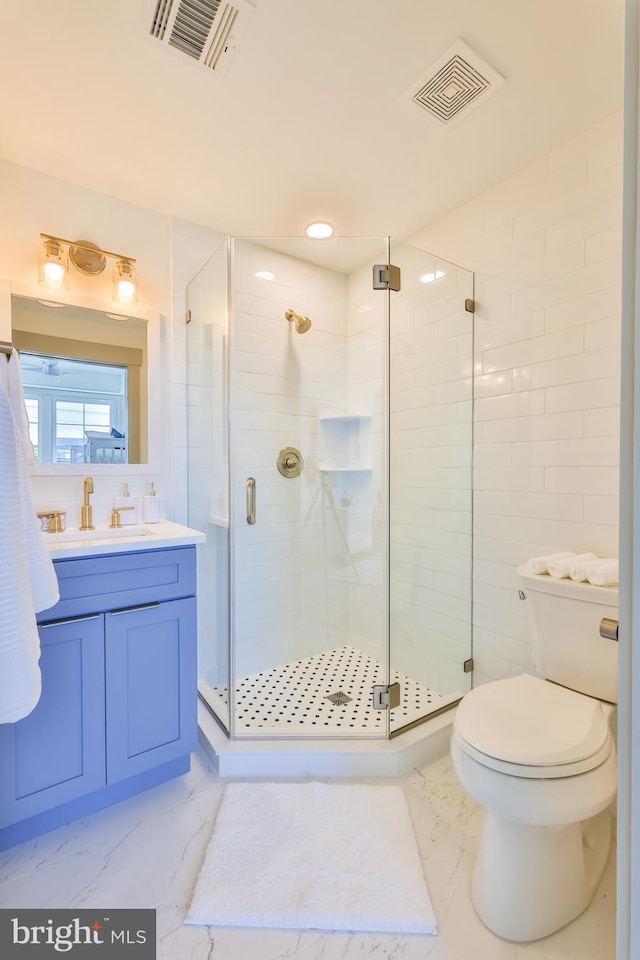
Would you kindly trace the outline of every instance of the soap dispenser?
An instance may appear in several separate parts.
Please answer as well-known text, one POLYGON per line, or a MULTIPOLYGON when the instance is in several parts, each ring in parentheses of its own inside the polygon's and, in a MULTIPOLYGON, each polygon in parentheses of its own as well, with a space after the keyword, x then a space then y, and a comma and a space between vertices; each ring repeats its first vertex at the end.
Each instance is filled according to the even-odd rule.
POLYGON ((121 491, 120 496, 114 498, 113 504, 114 508, 121 509, 120 518, 121 525, 135 525, 138 521, 138 512, 136 499, 131 499, 127 481, 120 484, 121 491))
POLYGON ((143 498, 143 509, 144 521, 147 523, 155 523, 160 522, 160 503, 159 499, 156 495, 153 482, 145 483, 145 494, 143 498))

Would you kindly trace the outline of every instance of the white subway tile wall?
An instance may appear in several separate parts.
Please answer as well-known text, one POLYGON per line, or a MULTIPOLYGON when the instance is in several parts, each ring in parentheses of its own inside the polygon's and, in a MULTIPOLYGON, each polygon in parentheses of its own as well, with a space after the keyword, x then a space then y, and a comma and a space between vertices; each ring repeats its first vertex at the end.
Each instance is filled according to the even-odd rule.
POLYGON ((346 276, 245 240, 235 240, 232 273, 233 320, 231 337, 232 369, 230 384, 234 439, 235 506, 232 512, 235 540, 235 639, 234 658, 236 678, 245 677, 338 645, 347 624, 348 590, 345 583, 328 577, 331 558, 341 555, 339 506, 325 482, 326 475, 319 470, 320 416, 329 409, 346 414, 347 396, 346 276), (276 468, 277 453, 287 447, 298 448, 305 463, 300 477, 284 478, 276 468), (246 523, 245 482, 250 475, 256 479, 257 523, 253 526, 246 523), (300 335, 284 315, 288 308, 312 319, 312 328, 300 335), (256 270, 268 270, 276 276, 272 282, 254 277, 256 270))
POLYGON ((476 683, 532 669, 529 633, 518 599, 515 567, 531 556, 562 549, 589 550, 605 556, 618 554, 618 504, 622 186, 622 112, 611 116, 421 232, 412 241, 473 270, 476 276, 474 478, 474 654, 476 683))

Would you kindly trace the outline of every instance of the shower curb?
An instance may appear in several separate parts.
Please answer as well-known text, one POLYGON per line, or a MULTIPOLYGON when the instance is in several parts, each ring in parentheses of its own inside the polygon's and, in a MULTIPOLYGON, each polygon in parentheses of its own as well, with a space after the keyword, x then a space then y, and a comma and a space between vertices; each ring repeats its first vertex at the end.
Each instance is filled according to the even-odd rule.
POLYGON ((248 739, 229 740, 204 705, 198 702, 198 732, 200 745, 221 778, 256 777, 274 779, 294 777, 402 777, 417 767, 441 758, 448 753, 455 707, 390 740, 373 738, 351 739, 248 739))

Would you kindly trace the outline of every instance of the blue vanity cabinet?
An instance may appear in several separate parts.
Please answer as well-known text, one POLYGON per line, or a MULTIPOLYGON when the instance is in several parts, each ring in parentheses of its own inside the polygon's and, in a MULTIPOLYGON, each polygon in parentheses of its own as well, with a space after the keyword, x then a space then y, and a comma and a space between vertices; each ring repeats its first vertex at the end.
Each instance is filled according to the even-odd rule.
POLYGON ((0 830, 8 824, 28 818, 105 786, 105 752, 104 619, 102 614, 40 624, 42 692, 39 702, 30 715, 15 724, 0 724, 0 830))
POLYGON ((60 602, 40 615, 42 695, 31 715, 14 724, 0 724, 0 850, 188 771, 197 740, 196 589, 195 545, 54 561, 60 589, 60 602))
POLYGON ((196 625, 196 602, 194 597, 160 603, 152 606, 118 611, 106 614, 106 685, 108 696, 106 708, 107 780, 112 783, 140 773, 181 756, 195 748, 196 713, 197 703, 194 693, 197 684, 195 635, 196 625))

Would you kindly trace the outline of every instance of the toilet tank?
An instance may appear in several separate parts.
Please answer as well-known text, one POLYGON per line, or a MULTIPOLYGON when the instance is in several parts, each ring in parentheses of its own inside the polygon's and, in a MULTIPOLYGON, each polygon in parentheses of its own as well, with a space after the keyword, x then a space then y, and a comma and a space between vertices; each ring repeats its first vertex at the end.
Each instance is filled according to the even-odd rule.
POLYGON ((521 587, 521 596, 526 606, 531 635, 534 667, 541 676, 574 690, 602 700, 617 703, 617 680, 618 648, 617 641, 602 638, 598 632, 602 617, 618 620, 618 587, 600 587, 589 584, 531 574, 523 564, 517 571, 521 587))

